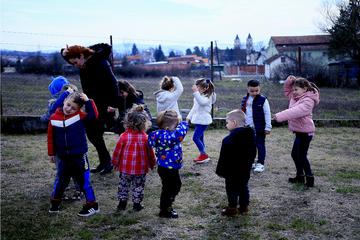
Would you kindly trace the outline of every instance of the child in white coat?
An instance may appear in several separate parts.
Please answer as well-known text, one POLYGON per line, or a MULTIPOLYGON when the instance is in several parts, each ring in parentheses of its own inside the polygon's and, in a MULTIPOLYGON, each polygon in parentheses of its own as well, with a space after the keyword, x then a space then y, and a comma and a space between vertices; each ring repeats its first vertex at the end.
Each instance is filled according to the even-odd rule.
POLYGON ((215 87, 209 79, 201 78, 196 80, 194 85, 192 87, 194 99, 194 103, 192 108, 186 118, 189 121, 193 124, 195 124, 195 128, 193 138, 193 140, 201 154, 196 158, 192 160, 198 164, 208 162, 210 159, 206 151, 206 147, 204 141, 204 133, 207 127, 212 123, 212 119, 211 112, 212 106, 216 101, 215 87))
POLYGON ((177 112, 178 116, 181 116, 179 109, 178 102, 177 102, 183 91, 183 86, 179 78, 174 76, 172 77, 164 76, 161 81, 160 84, 160 90, 156 91, 154 94, 156 98, 157 106, 157 113, 159 113, 166 110, 174 110, 177 112))

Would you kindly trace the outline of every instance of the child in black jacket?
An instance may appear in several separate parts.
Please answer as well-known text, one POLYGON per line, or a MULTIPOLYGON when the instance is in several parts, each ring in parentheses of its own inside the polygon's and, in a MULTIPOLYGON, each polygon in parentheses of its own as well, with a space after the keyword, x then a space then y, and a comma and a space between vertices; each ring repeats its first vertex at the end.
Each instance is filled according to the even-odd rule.
POLYGON ((228 201, 228 206, 222 210, 222 215, 229 216, 233 216, 238 213, 245 214, 248 212, 249 199, 250 198, 249 194, 248 183, 252 166, 256 155, 255 135, 253 129, 249 127, 245 127, 245 115, 241 110, 237 109, 227 113, 226 126, 230 133, 223 139, 219 159, 216 170, 216 174, 220 177, 225 178, 225 185, 228 201), (237 207, 239 203, 239 209, 237 207))

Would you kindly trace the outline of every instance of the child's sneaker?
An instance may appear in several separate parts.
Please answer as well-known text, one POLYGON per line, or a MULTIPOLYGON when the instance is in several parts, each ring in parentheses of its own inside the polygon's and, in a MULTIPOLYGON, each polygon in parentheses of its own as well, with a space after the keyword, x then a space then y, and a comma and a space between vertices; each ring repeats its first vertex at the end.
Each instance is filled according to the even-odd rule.
POLYGON ((196 158, 192 160, 197 164, 205 163, 209 161, 210 159, 208 155, 204 153, 201 154, 196 158))
POLYGON ((49 213, 59 213, 60 212, 59 207, 59 205, 53 205, 53 204, 50 206, 49 213))
POLYGON ((59 213, 60 209, 59 211, 59 207, 61 202, 62 201, 53 199, 49 202, 51 202, 51 207, 50 205, 49 213, 59 213))
POLYGON ((259 163, 258 162, 255 166, 254 171, 256 173, 262 173, 265 169, 264 165, 259 163))
POLYGON ((100 210, 99 211, 98 203, 96 202, 94 203, 90 203, 92 204, 86 203, 83 207, 83 209, 78 213, 78 217, 79 216, 87 217, 99 212, 100 210))

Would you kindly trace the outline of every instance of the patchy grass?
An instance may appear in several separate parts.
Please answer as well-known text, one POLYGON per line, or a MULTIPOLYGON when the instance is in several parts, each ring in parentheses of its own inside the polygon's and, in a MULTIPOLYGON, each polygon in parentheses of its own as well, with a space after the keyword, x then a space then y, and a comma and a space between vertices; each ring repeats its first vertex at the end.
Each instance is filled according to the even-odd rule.
MULTIPOLYGON (((221 216, 220 211, 227 203, 223 180, 214 174, 222 138, 228 133, 224 130, 210 130, 205 133, 208 152, 213 160, 203 165, 194 165, 191 160, 198 153, 191 139, 193 131, 189 133, 184 142, 184 168, 180 171, 183 184, 174 206, 179 212, 179 219, 162 219, 157 216, 161 186, 156 170, 148 174, 144 198, 145 209, 138 213, 132 211, 132 205, 129 201, 127 211, 116 213, 118 177, 116 173, 105 176, 92 175, 92 182, 100 207, 100 213, 88 218, 81 218, 76 215, 81 208, 83 202, 63 202, 60 214, 52 215, 48 214, 49 200, 55 173, 54 166, 48 160, 46 146, 46 135, 1 135, 1 239, 8 239, 231 239, 360 239, 360 211, 359 198, 360 146, 354 144, 359 138, 360 128, 319 128, 309 150, 309 156, 315 176, 315 187, 308 189, 301 185, 288 184, 287 179, 296 173, 290 154, 294 136, 285 128, 275 128, 267 138, 267 150, 266 171, 261 174, 252 174, 249 184, 251 197, 250 212, 248 216, 238 216, 229 218, 221 216)), ((107 145, 112 152, 117 138, 117 135, 106 135, 107 145)), ((92 167, 97 165, 96 152, 91 144, 89 154, 92 167)))
MULTIPOLYGON (((45 75, 34 75, 26 74, 22 75, 16 74, 2 74, 2 109, 4 115, 40 115, 47 111, 47 101, 50 97, 47 87, 50 82, 50 77, 45 75)), ((360 91, 356 89, 321 88, 321 97, 320 105, 314 110, 314 119, 360 119, 360 91)), ((214 117, 224 117, 227 112, 240 106, 241 100, 246 93, 246 86, 248 79, 244 79, 241 81, 233 81, 225 78, 221 81, 216 79, 215 84, 217 95, 217 101, 214 106, 214 117)), ((261 84, 262 89, 262 93, 268 97, 271 108, 271 112, 275 113, 288 107, 288 100, 284 97, 282 89, 283 85, 267 81, 261 84)), ((160 78, 133 78, 135 79, 127 79, 138 88, 144 92, 145 101, 149 107, 150 111, 155 115, 156 111, 156 103, 153 93, 158 90, 160 78)), ((185 77, 180 79, 184 86, 184 91, 179 101, 180 108, 185 109, 190 109, 193 103, 193 99, 191 87, 195 78, 185 77)), ((81 88, 80 80, 78 75, 74 75, 67 77, 70 82, 81 88)))

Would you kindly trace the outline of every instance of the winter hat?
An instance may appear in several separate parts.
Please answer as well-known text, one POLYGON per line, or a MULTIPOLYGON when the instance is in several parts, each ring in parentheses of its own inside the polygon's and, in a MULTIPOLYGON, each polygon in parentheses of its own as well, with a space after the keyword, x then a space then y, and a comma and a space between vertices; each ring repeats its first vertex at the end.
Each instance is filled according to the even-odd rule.
POLYGON ((61 76, 57 76, 59 77, 52 78, 52 82, 49 84, 48 88, 50 92, 53 96, 60 92, 63 86, 70 83, 68 81, 65 77, 61 76))

